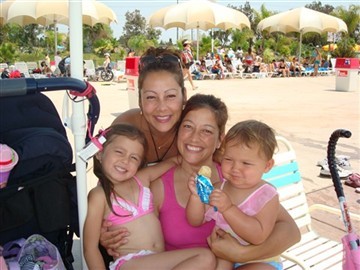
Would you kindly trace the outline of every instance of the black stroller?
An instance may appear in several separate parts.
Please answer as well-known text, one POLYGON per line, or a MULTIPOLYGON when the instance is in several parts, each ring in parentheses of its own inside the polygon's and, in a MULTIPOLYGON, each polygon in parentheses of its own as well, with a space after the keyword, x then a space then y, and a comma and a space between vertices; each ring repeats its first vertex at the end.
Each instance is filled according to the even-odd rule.
POLYGON ((26 238, 33 234, 41 234, 57 247, 67 269, 72 269, 73 256, 71 252, 74 232, 79 236, 79 226, 77 206, 76 176, 72 176, 75 170, 72 148, 68 140, 64 126, 55 107, 50 99, 40 92, 47 91, 68 90, 73 100, 81 102, 86 99, 89 101, 88 120, 88 128, 86 142, 90 140, 100 112, 99 102, 94 89, 90 84, 71 78, 60 78, 38 79, 28 78, 26 79, 12 79, 0 80, 0 143, 8 145, 18 153, 19 161, 10 174, 7 186, 0 190, 0 245, 21 238, 26 238))

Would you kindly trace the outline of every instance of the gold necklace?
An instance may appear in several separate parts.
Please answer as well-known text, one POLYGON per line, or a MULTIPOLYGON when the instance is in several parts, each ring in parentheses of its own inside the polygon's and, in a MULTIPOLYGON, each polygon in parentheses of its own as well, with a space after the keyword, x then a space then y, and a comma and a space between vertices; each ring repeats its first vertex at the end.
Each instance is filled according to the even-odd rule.
POLYGON ((152 132, 148 122, 146 121, 152 141, 155 151, 157 159, 156 163, 157 162, 159 162, 163 160, 163 159, 167 154, 171 148, 175 141, 176 135, 175 133, 174 136, 172 140, 170 145, 169 146, 166 150, 164 154, 160 157, 158 151, 159 150, 165 146, 167 142, 166 142, 160 146, 157 146, 152 132))

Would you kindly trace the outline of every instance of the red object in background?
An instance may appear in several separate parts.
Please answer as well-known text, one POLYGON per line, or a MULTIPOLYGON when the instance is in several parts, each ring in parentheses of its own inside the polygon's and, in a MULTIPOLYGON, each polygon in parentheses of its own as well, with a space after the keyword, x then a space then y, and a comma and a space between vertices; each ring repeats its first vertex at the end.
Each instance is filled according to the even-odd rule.
POLYGON ((335 68, 352 69, 358 69, 359 67, 359 59, 357 58, 337 58, 335 68))
POLYGON ((125 67, 125 75, 135 76, 139 76, 139 70, 138 68, 140 57, 128 57, 126 58, 125 67))
POLYGON ((9 75, 9 78, 21 78, 22 77, 21 74, 19 70, 13 70, 15 71, 11 71, 9 75))

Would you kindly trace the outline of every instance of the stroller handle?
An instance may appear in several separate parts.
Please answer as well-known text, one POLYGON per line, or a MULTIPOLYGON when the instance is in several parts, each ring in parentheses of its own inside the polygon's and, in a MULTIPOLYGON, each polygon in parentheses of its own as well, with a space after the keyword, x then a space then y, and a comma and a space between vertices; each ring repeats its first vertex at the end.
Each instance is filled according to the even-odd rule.
POLYGON ((350 138, 352 134, 349 130, 341 129, 336 129, 331 135, 328 143, 327 154, 328 163, 331 175, 335 190, 336 193, 338 198, 343 197, 344 197, 344 194, 342 186, 336 164, 335 159, 335 154, 336 144, 339 138, 341 137, 350 138))
POLYGON ((63 90, 69 89, 80 93, 86 90, 87 86, 86 82, 78 79, 72 78, 62 77, 60 78, 39 78, 41 79, 30 78, 8 79, 0 80, 0 97, 12 96, 23 95, 40 92, 50 91, 63 90))
MULTIPOLYGON (((62 90, 71 90, 72 94, 79 93, 79 97, 82 93, 87 94, 86 97, 89 101, 89 109, 87 114, 88 118, 91 123, 90 130, 91 135, 93 134, 94 128, 98 120, 100 112, 100 103, 98 98, 93 87, 88 83, 78 79, 67 77, 63 77, 59 78, 42 78, 38 79, 32 78, 6 79, 0 80, 0 97, 18 96, 37 93, 42 92, 62 90)), ((88 133, 85 141, 88 142, 90 139, 88 133)))

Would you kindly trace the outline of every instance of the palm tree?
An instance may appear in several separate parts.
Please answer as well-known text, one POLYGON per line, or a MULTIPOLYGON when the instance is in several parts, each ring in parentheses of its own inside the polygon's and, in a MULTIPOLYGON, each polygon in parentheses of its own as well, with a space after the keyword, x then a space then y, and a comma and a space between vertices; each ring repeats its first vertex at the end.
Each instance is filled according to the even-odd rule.
MULTIPOLYGON (((253 10, 254 14, 254 22, 256 26, 258 25, 260 21, 277 13, 271 11, 266 8, 264 4, 262 4, 260 8, 260 12, 258 12, 255 10, 253 10)), ((263 51, 264 49, 265 40, 269 38, 270 36, 270 34, 265 32, 261 33, 258 32, 256 27, 254 33, 256 33, 256 37, 257 39, 261 39, 261 46, 260 50, 263 51), (263 36, 263 38, 260 37, 263 36)))
POLYGON ((360 11, 360 5, 350 5, 348 10, 341 6, 337 7, 334 12, 334 15, 342 19, 346 24, 348 28, 348 33, 351 38, 353 38, 356 42, 360 42, 360 15, 359 17, 360 11))

